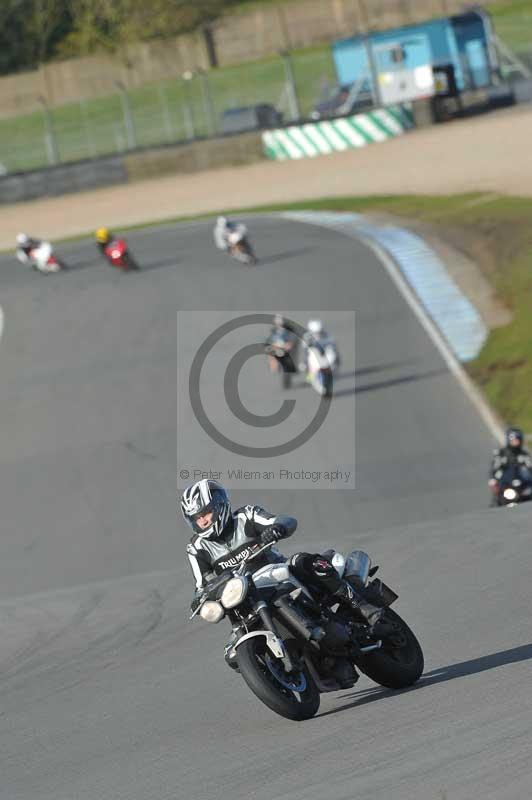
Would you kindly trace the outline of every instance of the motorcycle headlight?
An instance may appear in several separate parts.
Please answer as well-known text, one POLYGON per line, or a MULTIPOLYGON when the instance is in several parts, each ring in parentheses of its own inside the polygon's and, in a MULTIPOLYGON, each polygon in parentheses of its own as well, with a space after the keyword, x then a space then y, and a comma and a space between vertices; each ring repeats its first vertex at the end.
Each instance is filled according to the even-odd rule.
POLYGON ((225 615, 224 609, 218 602, 212 601, 206 601, 202 606, 200 612, 200 617, 205 621, 212 623, 218 623, 225 615))
POLYGON ((229 580, 223 590, 221 597, 221 602, 225 609, 233 608, 241 603, 247 593, 248 585, 247 579, 241 576, 237 576, 229 580))
POLYGON ((510 488, 506 488, 503 493, 504 498, 508 500, 512 500, 516 499, 517 495, 517 493, 514 489, 510 488))

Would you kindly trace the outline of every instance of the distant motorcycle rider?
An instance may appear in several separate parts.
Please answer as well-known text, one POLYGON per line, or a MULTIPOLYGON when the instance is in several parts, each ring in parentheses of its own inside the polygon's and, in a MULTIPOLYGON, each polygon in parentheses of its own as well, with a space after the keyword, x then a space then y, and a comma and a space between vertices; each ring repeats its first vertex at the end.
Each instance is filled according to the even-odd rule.
POLYGON ((298 361, 298 355, 300 344, 300 338, 297 325, 280 314, 275 314, 273 318, 270 334, 265 343, 266 352, 268 353, 272 345, 276 343, 282 344, 286 355, 279 359, 269 354, 269 362, 271 371, 274 372, 278 371, 280 367, 288 372, 295 372, 298 361))
MULTIPOLYGON (((195 602, 202 594, 206 583, 215 576, 233 567, 249 555, 251 546, 275 543, 292 535, 297 526, 297 520, 291 516, 271 514, 258 505, 247 505, 232 511, 228 494, 221 484, 211 479, 203 479, 185 488, 181 498, 181 507, 184 520, 194 533, 186 549, 195 581, 196 591, 195 602)), ((377 626, 384 610, 367 602, 346 582, 342 580, 327 557, 319 554, 297 553, 288 560, 275 548, 270 548, 256 561, 256 569, 266 563, 287 562, 294 575, 303 583, 323 593, 337 597, 339 601, 361 612, 371 626, 377 626)), ((225 657, 229 666, 236 669, 238 665, 228 657, 234 645, 243 632, 235 625, 225 649, 225 657)))
POLYGON ((299 334, 299 326, 287 318, 278 313, 276 313, 272 319, 271 336, 275 335, 278 331, 285 331, 291 334, 291 335, 295 340, 299 334))
POLYGON ((30 263, 32 260, 30 256, 31 251, 40 247, 43 241, 29 236, 25 233, 18 233, 16 237, 16 245, 17 243, 16 253, 17 259, 22 263, 30 263))
POLYGON ((316 348, 321 354, 327 356, 327 349, 332 348, 334 352, 334 364, 330 364, 332 369, 339 365, 339 359, 336 344, 334 340, 325 329, 321 319, 312 319, 307 322, 307 327, 302 339, 301 356, 299 365, 299 372, 308 372, 308 362, 309 352, 312 347, 316 348))
POLYGON ((217 248, 224 251, 230 250, 230 243, 229 238, 232 233, 240 233, 242 238, 246 236, 247 230, 246 226, 242 224, 234 222, 223 216, 219 216, 217 220, 213 233, 215 242, 217 248))
POLYGON ((490 472, 489 486, 495 496, 499 490, 499 483, 506 469, 510 466, 514 465, 518 467, 521 477, 530 480, 532 477, 532 459, 528 450, 523 447, 524 435, 521 429, 514 427, 510 427, 506 430, 505 437, 505 446, 494 450, 490 472))

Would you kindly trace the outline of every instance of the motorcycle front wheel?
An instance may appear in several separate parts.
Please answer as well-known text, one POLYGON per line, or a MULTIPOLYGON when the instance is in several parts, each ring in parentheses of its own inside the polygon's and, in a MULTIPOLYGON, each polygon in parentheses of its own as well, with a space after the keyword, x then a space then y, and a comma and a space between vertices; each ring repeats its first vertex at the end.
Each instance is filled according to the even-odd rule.
POLYGON ((255 636, 243 642, 237 649, 237 659, 241 674, 251 691, 268 707, 282 717, 296 721, 308 720, 315 715, 320 705, 320 694, 306 668, 291 674, 287 674, 281 661, 273 657, 267 646, 265 636, 255 636))
POLYGON ((384 687, 394 689, 406 688, 416 682, 423 673, 424 665, 424 656, 420 645, 415 635, 400 616, 388 608, 385 613, 384 620, 393 624, 395 631, 383 639, 382 648, 371 652, 357 660, 357 664, 364 673, 372 680, 384 687))
POLYGON ((315 391, 323 397, 330 398, 332 397, 333 387, 332 374, 326 370, 321 370, 312 378, 312 384, 315 391))

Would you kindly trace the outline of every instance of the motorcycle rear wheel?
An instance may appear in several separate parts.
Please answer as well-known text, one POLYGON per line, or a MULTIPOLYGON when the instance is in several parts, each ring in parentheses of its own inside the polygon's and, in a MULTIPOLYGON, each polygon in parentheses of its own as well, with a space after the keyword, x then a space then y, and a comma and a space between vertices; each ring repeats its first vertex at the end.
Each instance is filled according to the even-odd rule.
POLYGON ((403 646, 394 648, 392 638, 383 639, 383 648, 371 652, 357 660, 357 665, 371 680, 384 687, 394 689, 405 688, 415 683, 423 673, 424 665, 424 656, 420 645, 415 635, 400 616, 388 608, 385 613, 384 620, 397 624, 399 636, 405 640, 403 646))
MULTIPOLYGON (((296 721, 300 721, 312 718, 319 709, 321 695, 305 667, 298 674, 298 679, 304 681, 305 687, 302 692, 294 692, 281 683, 282 675, 277 678, 268 665, 269 653, 264 636, 257 636, 244 641, 237 649, 237 659, 241 674, 251 691, 268 707, 282 717, 296 721)), ((284 672, 287 684, 290 680, 290 676, 284 672)), ((275 659, 277 665, 282 669, 282 663, 275 659)))
POLYGON ((332 397, 333 391, 333 378, 332 371, 328 371, 323 376, 324 396, 328 398, 332 397))
POLYGON ((128 252, 124 255, 124 259, 126 266, 126 270, 139 270, 139 266, 132 255, 128 252))
POLYGON ((248 240, 246 238, 242 243, 242 252, 245 254, 246 258, 245 264, 246 263, 249 265, 253 266, 257 264, 257 259, 253 250, 248 240))

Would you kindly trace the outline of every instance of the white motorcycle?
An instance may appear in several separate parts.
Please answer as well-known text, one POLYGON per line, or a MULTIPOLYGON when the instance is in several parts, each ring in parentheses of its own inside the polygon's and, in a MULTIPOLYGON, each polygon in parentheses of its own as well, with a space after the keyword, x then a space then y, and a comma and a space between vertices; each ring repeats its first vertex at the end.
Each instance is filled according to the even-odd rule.
POLYGON ((340 365, 340 358, 337 346, 335 342, 332 338, 329 337, 319 340, 319 346, 314 346, 307 344, 303 351, 304 355, 298 367, 300 372, 306 373, 308 380, 314 389, 322 396, 330 397, 332 395, 333 377, 340 365))
POLYGON ((326 350, 315 346, 309 346, 307 352, 307 376, 310 383, 316 392, 320 395, 326 397, 331 397, 333 389, 333 370, 326 350))
POLYGON ((333 339, 329 338, 321 342, 321 343, 324 348, 326 357, 333 374, 337 371, 340 365, 340 358, 338 350, 336 343, 333 339))
POLYGON ((66 265, 54 254, 52 246, 49 242, 42 241, 39 246, 32 249, 28 255, 28 260, 33 268, 43 273, 56 273, 65 269, 66 265))

